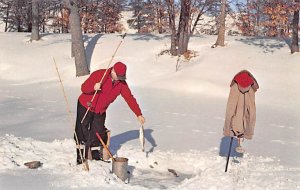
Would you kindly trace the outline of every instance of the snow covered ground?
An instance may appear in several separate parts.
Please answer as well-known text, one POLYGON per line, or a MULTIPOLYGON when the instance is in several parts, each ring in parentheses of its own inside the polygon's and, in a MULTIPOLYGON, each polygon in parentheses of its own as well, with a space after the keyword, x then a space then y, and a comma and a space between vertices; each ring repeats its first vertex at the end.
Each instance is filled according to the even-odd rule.
MULTIPOLYGON (((177 58, 158 54, 169 47, 169 36, 128 34, 114 60, 126 63, 128 67, 128 82, 146 118, 145 130, 146 144, 146 151, 142 153, 138 137, 139 124, 134 115, 121 97, 108 108, 106 126, 112 131, 111 150, 114 155, 129 158, 128 169, 130 173, 129 183, 124 185, 111 171, 111 163, 90 161, 90 172, 83 171, 81 166, 75 165, 75 145, 72 139, 73 127, 68 117, 53 59, 57 62, 74 118, 75 118, 77 98, 80 93, 80 85, 88 76, 76 78, 74 62, 70 57, 70 36, 66 34, 56 34, 42 35, 41 41, 29 43, 30 34, 22 33, 0 33, 0 189, 144 189, 300 189, 300 123, 299 114, 300 98, 299 80, 300 58, 299 54, 291 55, 287 44, 283 40, 262 38, 228 37, 226 47, 213 49, 209 47, 216 41, 216 36, 196 36, 191 38, 189 49, 197 51, 197 56, 188 62, 180 58, 180 68, 176 73, 177 58), (243 156, 232 151, 227 174, 224 171, 229 143, 229 139, 223 137, 222 131, 230 81, 234 75, 242 69, 247 69, 255 76, 260 86, 256 94, 257 120, 254 138, 243 142, 246 152, 243 156), (41 168, 30 170, 23 163, 39 159, 43 164, 41 168), (168 169, 175 169, 180 177, 175 177, 168 169)), ((92 71, 106 67, 114 51, 121 39, 119 35, 98 35, 85 36, 87 56, 92 71)))

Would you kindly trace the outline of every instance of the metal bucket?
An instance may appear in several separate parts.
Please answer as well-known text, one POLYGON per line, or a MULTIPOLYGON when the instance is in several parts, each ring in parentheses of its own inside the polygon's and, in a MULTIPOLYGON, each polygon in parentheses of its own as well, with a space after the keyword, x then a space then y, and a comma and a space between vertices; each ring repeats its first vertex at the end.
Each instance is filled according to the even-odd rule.
POLYGON ((114 159, 112 163, 112 172, 119 178, 123 181, 125 182, 126 179, 128 179, 128 159, 123 157, 118 157, 114 159))
POLYGON ((35 169, 43 165, 42 164, 40 161, 32 161, 30 162, 24 163, 24 165, 31 169, 35 169))

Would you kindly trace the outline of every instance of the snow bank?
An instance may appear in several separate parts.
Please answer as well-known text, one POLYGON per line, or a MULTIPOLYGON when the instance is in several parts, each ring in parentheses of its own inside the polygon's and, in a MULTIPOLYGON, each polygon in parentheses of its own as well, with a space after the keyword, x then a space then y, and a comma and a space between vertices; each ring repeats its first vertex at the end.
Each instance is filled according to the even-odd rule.
MULTIPOLYGON (((299 188, 299 181, 296 180, 299 175, 299 170, 293 169, 287 169, 281 166, 275 158, 257 157, 246 154, 242 157, 234 157, 230 164, 228 173, 223 172, 226 161, 226 157, 219 157, 217 148, 202 152, 198 151, 192 151, 180 153, 157 151, 149 154, 131 146, 123 145, 118 151, 118 155, 129 158, 129 182, 124 183, 111 173, 111 163, 93 161, 89 161, 90 171, 88 172, 83 171, 81 165, 78 166, 74 165, 75 156, 74 151, 74 142, 69 139, 59 141, 57 140, 47 143, 29 138, 21 138, 10 135, 6 135, 0 138, 1 146, 5 152, 1 152, 1 161, 2 165, 0 171, 2 176, 14 175, 14 173, 21 173, 24 175, 34 176, 35 180, 33 182, 35 189, 43 188, 44 184, 39 182, 39 178, 44 178, 48 172, 47 181, 50 188, 92 188, 127 189, 163 189, 167 188, 178 189, 295 189, 299 188), (31 170, 24 166, 25 161, 40 160, 43 166, 36 170, 31 170), (172 168, 180 176, 176 177, 167 170, 172 168)), ((118 146, 113 144, 112 151, 118 146)))

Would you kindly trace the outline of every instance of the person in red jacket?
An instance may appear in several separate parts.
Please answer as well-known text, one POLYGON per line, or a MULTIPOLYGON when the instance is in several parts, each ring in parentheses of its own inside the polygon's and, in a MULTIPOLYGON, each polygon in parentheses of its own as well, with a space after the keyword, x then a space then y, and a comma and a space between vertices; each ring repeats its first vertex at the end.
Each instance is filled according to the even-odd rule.
POLYGON ((112 67, 107 70, 103 69, 98 70, 92 73, 86 81, 82 84, 81 89, 82 93, 78 98, 76 123, 75 130, 78 139, 79 145, 77 145, 77 165, 82 163, 79 151, 81 151, 84 159, 86 159, 88 155, 88 149, 91 148, 92 159, 98 160, 102 160, 102 146, 96 135, 97 131, 105 143, 107 140, 107 135, 105 125, 106 111, 110 104, 120 95, 122 96, 136 116, 141 125, 145 124, 145 119, 142 114, 139 106, 136 100, 132 94, 126 81, 126 71, 127 67, 123 62, 118 62, 112 67), (98 90, 92 102, 91 101, 96 90, 98 90), (103 76, 102 84, 100 82, 103 76), (87 115, 85 115, 87 111, 87 115))

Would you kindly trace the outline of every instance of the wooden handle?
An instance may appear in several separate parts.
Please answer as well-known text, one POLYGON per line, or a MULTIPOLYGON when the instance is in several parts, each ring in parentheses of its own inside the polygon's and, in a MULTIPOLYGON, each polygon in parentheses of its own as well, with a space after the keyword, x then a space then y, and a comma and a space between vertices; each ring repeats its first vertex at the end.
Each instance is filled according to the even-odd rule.
POLYGON ((106 145, 103 141, 101 137, 97 131, 96 134, 96 135, 103 146, 108 152, 110 157, 111 157, 114 162, 115 160, 115 159, 106 145))
POLYGON ((106 142, 108 148, 110 145, 110 131, 108 131, 107 134, 107 144, 106 142))

